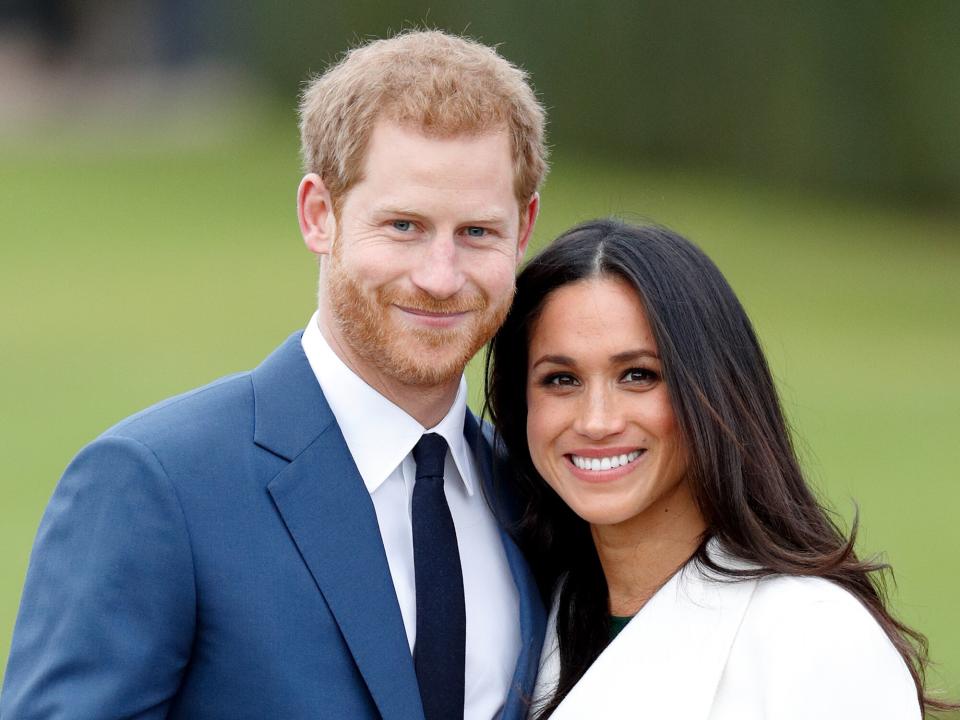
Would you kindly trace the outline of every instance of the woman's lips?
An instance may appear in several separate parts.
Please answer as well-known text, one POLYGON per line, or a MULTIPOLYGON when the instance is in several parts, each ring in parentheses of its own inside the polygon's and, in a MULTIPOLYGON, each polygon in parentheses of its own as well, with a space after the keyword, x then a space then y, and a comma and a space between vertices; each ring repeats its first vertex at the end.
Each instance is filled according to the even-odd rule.
POLYGON ((578 477, 589 482, 604 482, 616 479, 630 472, 646 452, 645 448, 631 447, 633 448, 611 448, 583 449, 564 455, 565 460, 573 473, 578 477))

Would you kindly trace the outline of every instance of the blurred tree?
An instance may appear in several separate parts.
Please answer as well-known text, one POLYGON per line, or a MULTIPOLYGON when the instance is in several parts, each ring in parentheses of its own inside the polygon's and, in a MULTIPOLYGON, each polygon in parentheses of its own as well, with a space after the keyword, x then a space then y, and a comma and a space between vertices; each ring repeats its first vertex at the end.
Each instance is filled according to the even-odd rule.
MULTIPOLYGON (((722 4, 701 0, 603 0, 589 4, 572 0, 487 0, 483 3, 447 2, 440 6, 400 0, 358 0, 324 4, 311 0, 227 2, 222 0, 139 0, 153 12, 161 57, 171 61, 225 54, 267 83, 285 106, 291 109, 302 80, 337 58, 349 45, 416 25, 439 27, 500 45, 505 55, 528 69, 550 112, 552 142, 570 152, 588 152, 643 163, 720 168, 780 183, 798 183, 956 208, 960 193, 960 3, 953 0, 864 0, 787 2, 774 0, 731 0, 722 4)), ((102 0, 73 6, 88 14, 102 0)), ((49 0, 44 7, 68 6, 49 0)))

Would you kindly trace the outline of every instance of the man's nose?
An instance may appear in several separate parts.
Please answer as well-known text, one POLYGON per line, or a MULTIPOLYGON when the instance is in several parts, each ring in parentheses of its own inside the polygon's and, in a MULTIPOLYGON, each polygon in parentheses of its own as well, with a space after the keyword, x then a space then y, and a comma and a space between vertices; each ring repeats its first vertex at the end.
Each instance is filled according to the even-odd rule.
POLYGON ((420 289, 438 299, 445 299, 453 296, 461 290, 465 282, 465 278, 460 266, 461 257, 454 236, 448 233, 438 234, 430 239, 411 275, 412 282, 420 289))

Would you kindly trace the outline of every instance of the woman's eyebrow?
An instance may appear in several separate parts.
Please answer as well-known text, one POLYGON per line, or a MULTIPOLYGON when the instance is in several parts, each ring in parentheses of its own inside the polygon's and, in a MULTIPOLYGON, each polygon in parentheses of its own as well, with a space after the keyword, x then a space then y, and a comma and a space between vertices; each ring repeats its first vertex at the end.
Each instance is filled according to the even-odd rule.
POLYGON ((611 361, 617 363, 634 361, 645 357, 654 359, 659 361, 660 357, 655 351, 647 349, 639 349, 627 351, 611 356, 611 361))
POLYGON ((549 355, 544 355, 539 358, 532 364, 531 369, 535 368, 541 364, 547 363, 570 366, 575 365, 575 361, 570 356, 547 354, 549 355))
MULTIPOLYGON (((611 362, 617 364, 630 362, 645 358, 651 358, 659 361, 660 357, 655 351, 647 349, 637 349, 618 353, 610 357, 611 362)), ((572 357, 564 355, 552 354, 548 354, 540 357, 530 366, 532 370, 541 364, 548 363, 564 366, 576 366, 576 361, 572 357)))

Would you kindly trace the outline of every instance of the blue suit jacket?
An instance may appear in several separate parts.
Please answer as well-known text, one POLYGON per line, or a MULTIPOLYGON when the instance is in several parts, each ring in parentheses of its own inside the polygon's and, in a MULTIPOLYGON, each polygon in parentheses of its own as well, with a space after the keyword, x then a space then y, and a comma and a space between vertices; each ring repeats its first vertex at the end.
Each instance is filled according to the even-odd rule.
MULTIPOLYGON (((302 350, 298 332, 255 369, 164 402, 120 423, 82 450, 65 472, 42 520, 30 564, 0 702, 2 720, 146 718, 258 719, 373 718, 416 720, 423 717, 415 673, 371 499, 302 350)), ((524 697, 532 691, 545 624, 545 612, 528 568, 514 543, 502 532, 504 547, 519 594, 522 649, 502 718, 525 717, 524 697)), ((489 492, 494 457, 476 419, 468 413, 465 430, 489 492)))

